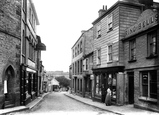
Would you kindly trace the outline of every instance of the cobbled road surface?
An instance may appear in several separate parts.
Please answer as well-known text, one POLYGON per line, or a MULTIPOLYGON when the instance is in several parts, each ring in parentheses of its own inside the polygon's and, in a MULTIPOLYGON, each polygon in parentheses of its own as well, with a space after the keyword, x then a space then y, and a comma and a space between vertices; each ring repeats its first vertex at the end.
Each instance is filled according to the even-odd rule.
POLYGON ((32 109, 33 110, 17 113, 15 114, 36 115, 36 114, 39 115, 57 115, 116 115, 111 113, 110 113, 94 107, 87 105, 70 98, 66 96, 65 96, 63 92, 53 92, 45 96, 45 97, 37 106, 32 109))

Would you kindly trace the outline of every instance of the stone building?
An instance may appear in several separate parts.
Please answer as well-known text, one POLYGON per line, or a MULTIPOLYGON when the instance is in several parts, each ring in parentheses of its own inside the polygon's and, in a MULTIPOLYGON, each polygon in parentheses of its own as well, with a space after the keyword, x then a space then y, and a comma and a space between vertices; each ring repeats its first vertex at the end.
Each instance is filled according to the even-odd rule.
POLYGON ((103 9, 99 10, 99 17, 92 23, 93 25, 94 50, 93 54, 94 60, 93 68, 94 80, 94 89, 93 100, 96 100, 104 103, 106 94, 107 88, 110 88, 112 93, 111 100, 112 100, 112 104, 121 105, 125 104, 125 93, 124 86, 125 88, 125 83, 123 82, 125 78, 124 75, 124 64, 123 45, 121 39, 124 37, 125 29, 134 24, 137 20, 141 12, 143 5, 141 4, 136 0, 125 0, 121 1, 118 1, 112 6, 108 9, 104 6, 103 9))
POLYGON ((20 59, 21 33, 21 0, 1 0, 0 5, 0 50, 0 95, 0 108, 5 108, 9 107, 16 106, 20 105, 20 70, 20 59))
POLYGON ((148 0, 149 4, 145 3, 144 6, 145 6, 141 14, 136 22, 125 30, 125 37, 123 38, 124 48, 125 77, 126 87, 126 99, 125 97, 126 102, 133 103, 135 107, 145 108, 146 109, 158 111, 159 109, 159 59, 158 54, 159 56, 159 50, 157 50, 159 45, 159 21, 158 16, 159 18, 158 12, 159 4, 155 3, 154 4, 152 0, 148 0))

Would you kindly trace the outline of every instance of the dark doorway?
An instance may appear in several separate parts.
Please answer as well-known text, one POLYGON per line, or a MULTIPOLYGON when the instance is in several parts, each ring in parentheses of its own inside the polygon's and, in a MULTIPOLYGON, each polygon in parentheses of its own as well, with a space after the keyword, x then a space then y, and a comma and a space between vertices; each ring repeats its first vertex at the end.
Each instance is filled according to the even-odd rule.
POLYGON ((13 107, 15 102, 14 101, 14 87, 15 83, 14 70, 10 65, 6 70, 5 72, 4 87, 5 101, 5 106, 4 107, 6 108, 13 107))
POLYGON ((77 78, 75 76, 74 81, 74 93, 76 93, 76 86, 77 78))
POLYGON ((134 102, 134 72, 129 72, 128 75, 129 89, 129 104, 133 104, 134 102))

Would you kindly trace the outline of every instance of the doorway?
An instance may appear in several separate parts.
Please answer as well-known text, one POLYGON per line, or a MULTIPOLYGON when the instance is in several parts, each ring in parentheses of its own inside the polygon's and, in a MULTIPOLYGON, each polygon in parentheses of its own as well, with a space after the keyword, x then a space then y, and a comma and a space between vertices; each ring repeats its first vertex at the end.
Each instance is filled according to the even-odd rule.
POLYGON ((4 107, 7 108, 8 108, 12 106, 14 106, 14 85, 15 83, 14 70, 12 67, 13 66, 9 66, 6 70, 5 72, 4 85, 4 91, 5 99, 5 103, 4 107))
POLYGON ((129 98, 128 96, 129 100, 129 104, 133 104, 134 102, 134 72, 129 72, 128 75, 128 80, 129 90, 129 94, 128 92, 129 98))

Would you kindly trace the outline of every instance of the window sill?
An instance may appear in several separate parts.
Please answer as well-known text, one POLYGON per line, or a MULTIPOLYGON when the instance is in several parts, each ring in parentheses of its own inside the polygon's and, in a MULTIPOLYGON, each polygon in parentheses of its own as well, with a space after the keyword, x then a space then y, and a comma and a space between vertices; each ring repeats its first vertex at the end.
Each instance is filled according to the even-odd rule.
POLYGON ((102 64, 96 64, 96 66, 100 66, 102 64))
POLYGON ((132 63, 137 61, 135 58, 134 60, 130 60, 127 62, 132 63))
POLYGON ((113 29, 114 28, 110 28, 107 32, 108 33, 112 31, 113 29))
POLYGON ((112 59, 111 61, 108 61, 107 64, 113 63, 112 59))
POLYGON ((147 97, 140 97, 137 99, 144 101, 150 102, 157 103, 157 99, 155 99, 147 97))
POLYGON ((101 37, 101 35, 99 35, 98 34, 97 39, 101 37))
POLYGON ((145 58, 148 59, 157 58, 159 56, 156 54, 152 55, 151 55, 145 58))

